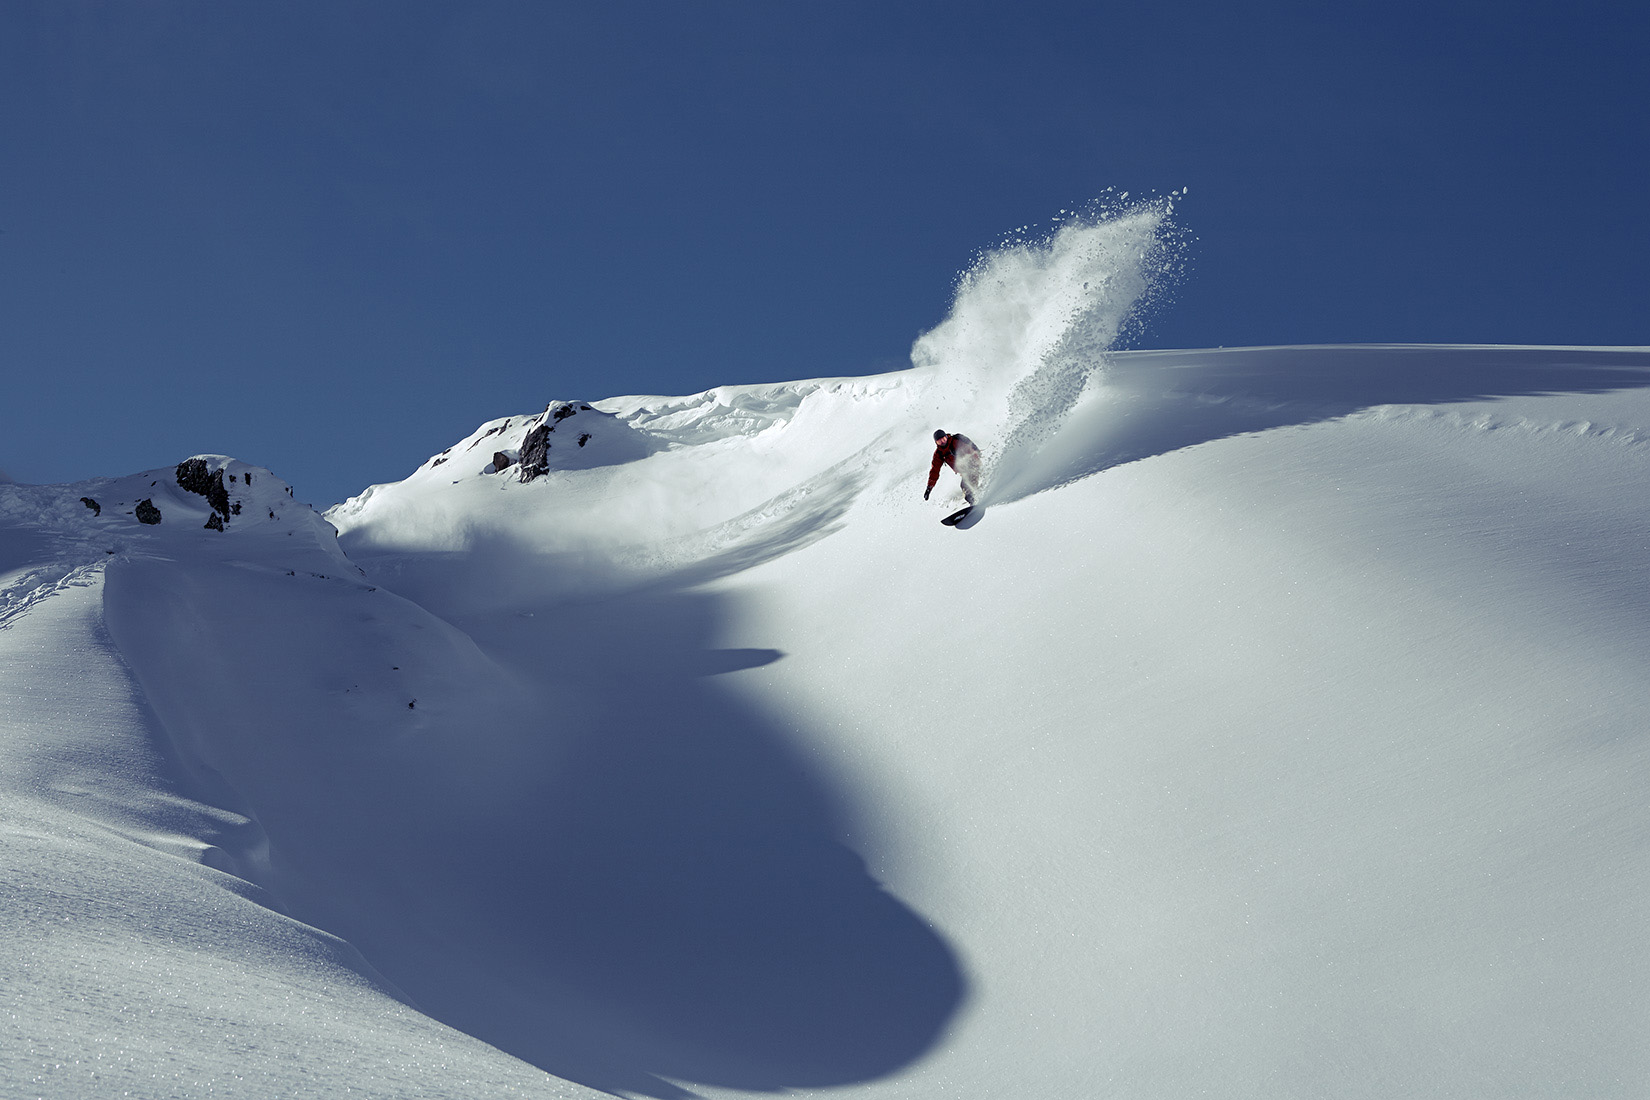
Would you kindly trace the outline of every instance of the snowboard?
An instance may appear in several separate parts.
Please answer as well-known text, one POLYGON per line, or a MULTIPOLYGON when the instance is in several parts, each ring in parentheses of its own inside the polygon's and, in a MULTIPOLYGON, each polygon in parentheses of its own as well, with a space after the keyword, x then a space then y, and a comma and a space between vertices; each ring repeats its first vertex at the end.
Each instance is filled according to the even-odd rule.
POLYGON ((945 517, 940 521, 943 525, 950 526, 955 526, 972 512, 975 506, 969 505, 945 517))

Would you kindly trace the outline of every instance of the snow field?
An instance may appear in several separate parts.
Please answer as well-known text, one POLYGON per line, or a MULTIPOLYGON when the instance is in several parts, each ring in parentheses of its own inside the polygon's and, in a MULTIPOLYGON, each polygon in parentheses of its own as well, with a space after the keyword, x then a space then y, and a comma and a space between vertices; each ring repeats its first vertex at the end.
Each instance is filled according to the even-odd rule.
MULTIPOLYGON (((975 990, 955 1033, 931 1066, 990 1091, 1072 1096, 1113 1088, 1132 1095, 1635 1095, 1648 1069, 1633 1037, 1645 1023, 1645 954, 1634 932, 1646 875, 1642 725, 1647 632, 1640 575, 1650 533, 1643 507, 1647 455, 1631 432, 1506 423, 1490 403, 1461 413, 1384 409, 1348 419, 1209 442, 997 510, 966 534, 869 524, 725 583, 758 606, 731 643, 780 645, 790 658, 734 678, 755 700, 809 713, 826 753, 879 780, 872 834, 892 839, 872 869, 951 937, 975 990)), ((1513 404, 1563 418, 1570 398, 1519 398, 1513 404)), ((1642 415, 1642 396, 1616 397, 1617 414, 1642 415)))
MULTIPOLYGON (((985 1091, 1079 1096, 1110 1088, 1146 1095, 1483 1095, 1549 1095, 1578 1085, 1597 1095, 1634 1095, 1646 1077, 1630 1037, 1643 1021, 1644 956, 1631 933, 1645 860, 1623 837, 1642 835, 1643 599, 1638 581, 1646 547, 1643 355, 1595 350, 1348 348, 1117 355, 1049 443, 1014 471, 1020 485, 967 532, 944 531, 917 502, 926 455, 923 409, 945 393, 921 370, 887 378, 910 393, 853 410, 861 450, 827 467, 786 507, 756 507, 635 570, 635 550, 609 544, 583 563, 575 600, 552 579, 521 586, 500 556, 483 583, 461 590, 431 569, 406 590, 450 617, 494 657, 527 651, 491 585, 532 592, 537 615, 635 623, 625 637, 653 635, 675 601, 702 606, 695 628, 618 658, 580 653, 581 675, 647 684, 650 663, 723 669, 696 690, 696 708, 750 707, 835 796, 837 834, 946 942, 966 983, 938 1048, 906 1073, 856 1086, 864 1095, 937 1095, 961 1080, 985 1091), (738 567, 702 568, 685 546, 738 567)), ((722 439, 715 484, 731 499, 768 490, 758 447, 722 439)), ((763 448, 822 449, 784 422, 766 426, 763 448)), ((587 502, 597 531, 601 508, 634 517, 634 500, 615 490, 587 502)), ((494 507, 471 515, 476 528, 537 522, 494 507)), ((522 569, 556 574, 560 558, 527 554, 522 569)), ((370 568, 398 558, 369 542, 358 556, 370 568)))
POLYGON ((360 1090, 543 1095, 729 1096, 772 1089, 861 1095, 1634 1096, 1643 1091, 1646 955, 1636 935, 1646 876, 1644 799, 1647 361, 1638 352, 1373 348, 1120 354, 971 530, 940 528, 954 477, 924 506, 928 424, 949 398, 932 372, 595 403, 640 438, 645 458, 573 468, 512 488, 478 468, 386 487, 335 511, 343 540, 259 471, 225 533, 205 531, 201 497, 153 497, 168 517, 158 528, 77 503, 88 491, 124 503, 159 492, 167 471, 93 486, 4 488, 6 887, 13 898, 7 1077, 63 1097, 129 1083, 165 1095, 281 1095, 360 1090), (697 478, 709 495, 680 501, 667 487, 697 478))
POLYGON ((273 897, 244 879, 214 869, 232 863, 219 844, 247 831, 244 817, 179 795, 144 700, 102 623, 103 576, 100 562, 75 585, 65 586, 0 628, 0 666, 14 672, 0 683, 0 744, 4 745, 5 810, 0 825, 6 916, 0 953, 0 1079, 8 1096, 329 1096, 476 1095, 582 1096, 590 1093, 556 1081, 430 1019, 397 1000, 356 950, 335 937, 279 914, 273 897))

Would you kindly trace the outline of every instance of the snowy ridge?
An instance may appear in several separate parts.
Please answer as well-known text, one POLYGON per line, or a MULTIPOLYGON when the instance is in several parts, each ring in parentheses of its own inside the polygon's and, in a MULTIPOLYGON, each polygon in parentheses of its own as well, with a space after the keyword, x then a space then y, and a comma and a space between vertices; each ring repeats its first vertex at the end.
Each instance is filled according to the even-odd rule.
MULTIPOLYGON (((1563 391, 1602 392, 1643 383, 1643 355, 1633 349, 1366 346, 1190 351, 1111 351, 1090 359, 1078 397, 1035 417, 981 400, 978 377, 927 367, 872 378, 811 380, 779 386, 724 387, 683 398, 629 397, 597 402, 574 420, 591 435, 588 454, 563 446, 546 479, 528 486, 482 462, 476 441, 490 437, 516 442, 537 419, 519 416, 491 422, 441 455, 457 455, 448 467, 426 467, 403 483, 375 488, 327 512, 355 554, 387 559, 403 552, 479 550, 503 542, 552 559, 590 583, 592 568, 571 559, 596 555, 603 571, 648 576, 714 552, 751 564, 765 546, 796 546, 776 524, 792 523, 821 538, 856 504, 884 508, 909 493, 910 469, 923 461, 926 434, 974 411, 983 427, 969 426, 996 454, 982 503, 1007 503, 1088 477, 1107 468, 1213 439, 1357 414, 1420 415, 1470 402, 1563 391), (608 464, 608 433, 620 432, 631 458, 608 464), (1006 445, 990 433, 999 427, 1027 445, 1006 445)), ((1600 426, 1598 432, 1629 439, 1633 428, 1600 426)))
POLYGON ((893 438, 909 434, 914 408, 927 388, 920 374, 905 372, 872 378, 811 380, 783 385, 728 386, 685 397, 629 397, 584 404, 550 437, 547 474, 523 484, 514 467, 494 471, 487 439, 515 451, 541 417, 516 417, 490 422, 425 466, 405 482, 378 486, 327 511, 328 518, 348 533, 357 554, 481 551, 501 541, 546 557, 597 554, 608 560, 629 559, 641 573, 654 573, 665 560, 683 561, 684 546, 730 546, 771 518, 792 513, 800 502, 838 512, 857 497, 877 467, 868 456, 889 449, 893 438))

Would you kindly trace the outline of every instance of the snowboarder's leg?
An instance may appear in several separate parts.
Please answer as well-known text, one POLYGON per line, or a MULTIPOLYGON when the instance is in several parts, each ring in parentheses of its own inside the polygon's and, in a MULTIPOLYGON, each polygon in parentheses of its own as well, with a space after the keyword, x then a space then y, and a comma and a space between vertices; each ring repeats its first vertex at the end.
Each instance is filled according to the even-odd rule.
POLYGON ((978 457, 973 457, 958 462, 957 468, 965 500, 970 505, 974 504, 979 490, 979 483, 981 471, 981 465, 978 457))

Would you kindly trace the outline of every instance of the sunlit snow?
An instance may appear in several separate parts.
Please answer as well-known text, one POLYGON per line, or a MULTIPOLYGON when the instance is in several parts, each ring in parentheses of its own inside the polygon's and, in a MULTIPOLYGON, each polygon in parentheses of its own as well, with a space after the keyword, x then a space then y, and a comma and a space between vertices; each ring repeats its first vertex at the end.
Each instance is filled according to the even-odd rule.
POLYGON ((15 1096, 730 1096, 777 1089, 852 1097, 1641 1097, 1650 1086, 1650 960, 1641 927, 1650 889, 1650 681, 1650 349, 1397 346, 1118 351, 1177 265, 1167 203, 1085 216, 983 254, 905 372, 633 397, 549 393, 319 517, 261 466, 203 455, 234 507, 222 532, 172 468, 66 486, 0 485, 0 997, 0 1091, 15 1096), (968 433, 990 459, 983 505, 963 531, 936 522, 961 504, 949 470, 928 503, 921 494, 936 427, 968 433), (519 463, 531 430, 553 424, 543 474, 523 481, 519 463))

